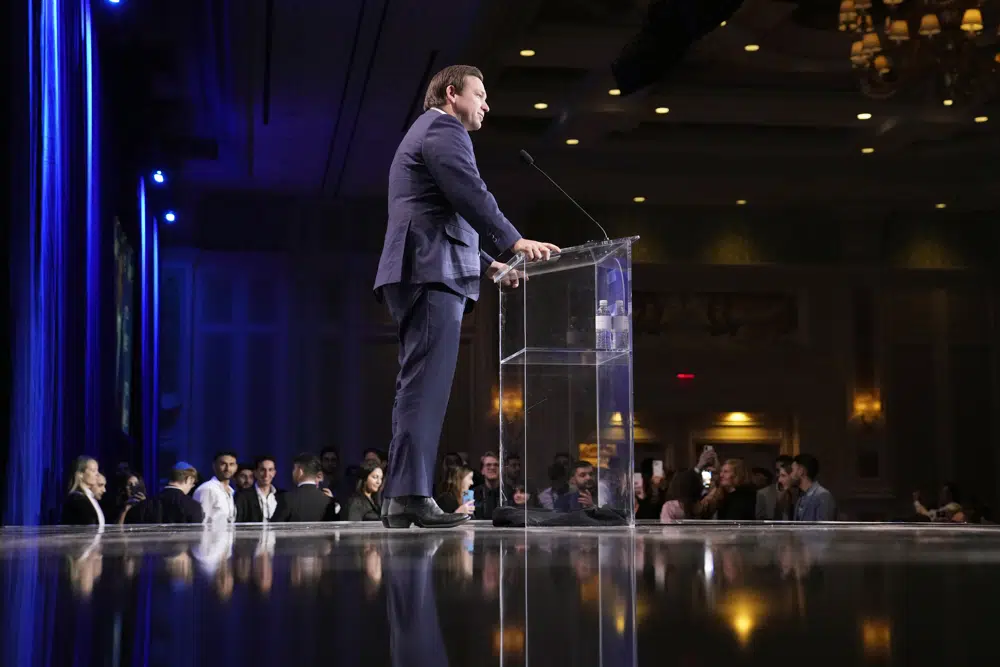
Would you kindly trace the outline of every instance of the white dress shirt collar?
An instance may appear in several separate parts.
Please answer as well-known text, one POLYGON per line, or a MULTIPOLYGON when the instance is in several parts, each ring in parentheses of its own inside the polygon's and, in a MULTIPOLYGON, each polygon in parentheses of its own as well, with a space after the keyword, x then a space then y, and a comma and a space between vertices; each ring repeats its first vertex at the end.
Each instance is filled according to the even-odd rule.
POLYGON ((97 515, 99 528, 104 528, 106 523, 105 517, 101 508, 92 490, 87 487, 83 487, 84 494, 89 500, 97 515))

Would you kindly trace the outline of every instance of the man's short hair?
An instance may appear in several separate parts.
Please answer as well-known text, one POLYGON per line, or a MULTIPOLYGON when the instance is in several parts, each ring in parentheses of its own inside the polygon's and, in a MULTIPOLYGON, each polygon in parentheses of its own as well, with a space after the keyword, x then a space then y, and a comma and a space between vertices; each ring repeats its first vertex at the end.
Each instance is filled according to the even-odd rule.
POLYGON ((425 95, 424 106, 425 111, 433 108, 440 107, 447 103, 447 87, 454 86, 456 94, 461 94, 464 88, 466 76, 473 76, 483 81, 483 74, 477 67, 465 65, 453 65, 443 69, 433 76, 429 84, 425 95))
POLYGON ((198 472, 194 467, 180 468, 175 467, 170 470, 168 477, 169 483, 183 484, 190 480, 192 483, 197 481, 198 472))
POLYGON ((301 468, 306 477, 317 477, 321 472, 321 463, 319 458, 313 454, 307 453, 301 453, 293 459, 293 465, 301 468))
POLYGON ((819 462, 817 458, 809 454, 799 454, 792 460, 805 469, 807 475, 810 480, 815 480, 818 476, 820 468, 819 462))
POLYGON ((577 460, 572 467, 573 474, 575 475, 578 470, 587 468, 588 469, 593 469, 593 464, 587 461, 583 460, 577 460))
POLYGON ((493 451, 491 450, 486 452, 481 456, 480 460, 481 466, 485 464, 487 458, 491 458, 496 459, 499 463, 499 456, 493 451))
POLYGON ((221 458, 227 456, 231 457, 235 459, 239 459, 237 455, 234 451, 224 450, 226 451, 220 451, 214 454, 212 461, 215 463, 221 458))
POLYGON ((274 456, 268 455, 260 455, 255 458, 253 465, 255 471, 263 462, 270 461, 276 466, 276 460, 274 456))
POLYGON ((793 457, 788 455, 779 455, 775 460, 775 467, 779 466, 787 470, 792 465, 793 461, 793 457))

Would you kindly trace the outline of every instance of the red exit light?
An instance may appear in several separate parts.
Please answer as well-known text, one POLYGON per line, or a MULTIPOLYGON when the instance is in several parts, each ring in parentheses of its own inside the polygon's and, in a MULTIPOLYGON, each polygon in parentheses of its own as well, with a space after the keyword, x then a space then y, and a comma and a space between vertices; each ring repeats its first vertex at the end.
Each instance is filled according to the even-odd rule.
POLYGON ((679 380, 691 380, 695 379, 695 374, 691 373, 677 373, 675 377, 679 380))

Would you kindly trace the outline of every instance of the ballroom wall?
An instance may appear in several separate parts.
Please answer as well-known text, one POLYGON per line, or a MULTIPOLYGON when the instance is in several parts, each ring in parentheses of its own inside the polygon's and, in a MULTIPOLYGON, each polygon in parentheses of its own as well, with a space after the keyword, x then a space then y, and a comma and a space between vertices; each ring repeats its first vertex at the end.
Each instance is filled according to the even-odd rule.
MULTIPOLYGON (((612 234, 639 233, 634 276, 635 407, 638 420, 655 437, 642 454, 658 453, 675 466, 688 466, 712 416, 729 411, 747 411, 774 425, 779 449, 812 452, 822 460, 822 481, 835 491, 847 516, 873 518, 903 513, 914 489, 932 498, 936 485, 953 478, 994 504, 1000 470, 996 431, 990 418, 997 408, 996 289, 989 266, 999 248, 990 228, 974 215, 926 217, 809 215, 805 212, 648 210, 639 215, 601 212, 612 234), (852 419, 855 393, 874 390, 884 405, 881 419, 868 426, 852 419), (723 326, 705 324, 707 310, 724 313, 723 326), (694 381, 678 382, 676 373, 695 373, 694 381)), ((387 447, 396 356, 393 327, 369 292, 384 227, 384 202, 357 201, 334 205, 295 199, 217 195, 196 201, 196 222, 164 233, 162 285, 161 386, 173 412, 160 446, 161 457, 183 456, 204 466, 214 450, 231 446, 247 457, 264 450, 277 454, 284 469, 294 452, 335 444, 350 463, 368 446, 387 447)), ((441 448, 477 456, 498 442, 491 395, 497 379, 496 297, 488 287, 479 306, 465 321, 461 354, 441 448)), ((515 207, 508 212, 535 236, 571 243, 594 237, 562 207, 515 207)))

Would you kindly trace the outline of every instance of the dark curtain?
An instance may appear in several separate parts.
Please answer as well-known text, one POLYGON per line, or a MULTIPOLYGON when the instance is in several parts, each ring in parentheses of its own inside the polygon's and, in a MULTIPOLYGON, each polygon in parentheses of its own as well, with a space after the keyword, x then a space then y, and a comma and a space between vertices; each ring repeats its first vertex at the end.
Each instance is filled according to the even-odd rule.
POLYGON ((105 441, 105 373, 102 355, 107 327, 102 327, 107 279, 104 218, 100 205, 100 182, 97 58, 90 0, 8 0, 14 20, 6 23, 14 64, 10 94, 13 140, 10 153, 14 208, 9 223, 10 318, 9 329, 11 355, 9 440, 3 523, 34 525, 54 522, 65 490, 65 471, 73 457, 86 453, 101 460, 105 441))

